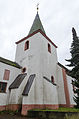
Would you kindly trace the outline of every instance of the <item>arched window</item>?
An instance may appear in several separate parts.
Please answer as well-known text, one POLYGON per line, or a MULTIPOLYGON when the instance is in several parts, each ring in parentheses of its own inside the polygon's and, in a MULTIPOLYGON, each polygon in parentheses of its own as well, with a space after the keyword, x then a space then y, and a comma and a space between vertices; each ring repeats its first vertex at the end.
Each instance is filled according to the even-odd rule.
POLYGON ((24 50, 30 49, 29 48, 29 41, 26 41, 25 44, 24 50))
POLYGON ((51 76, 51 80, 54 85, 54 78, 55 77, 51 76))
POLYGON ((48 44, 48 50, 51 54, 51 47, 49 43, 48 44))

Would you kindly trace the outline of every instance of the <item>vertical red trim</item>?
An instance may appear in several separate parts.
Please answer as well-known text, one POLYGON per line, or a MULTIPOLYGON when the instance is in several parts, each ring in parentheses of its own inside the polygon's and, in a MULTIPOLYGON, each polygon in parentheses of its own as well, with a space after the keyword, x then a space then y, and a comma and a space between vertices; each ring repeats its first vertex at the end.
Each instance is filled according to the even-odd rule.
POLYGON ((66 103, 67 107, 70 107, 70 99, 68 87, 66 75, 66 72, 64 68, 62 68, 63 77, 64 85, 64 89, 65 93, 66 103))

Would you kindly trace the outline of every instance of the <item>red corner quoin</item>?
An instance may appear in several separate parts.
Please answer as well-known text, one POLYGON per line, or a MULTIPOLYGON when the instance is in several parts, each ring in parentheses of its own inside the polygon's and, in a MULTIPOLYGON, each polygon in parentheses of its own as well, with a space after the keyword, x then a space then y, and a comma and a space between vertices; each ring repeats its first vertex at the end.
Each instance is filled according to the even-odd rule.
POLYGON ((63 78, 64 84, 64 88, 66 101, 66 107, 70 107, 70 99, 68 86, 66 75, 66 72, 64 68, 62 68, 63 78))

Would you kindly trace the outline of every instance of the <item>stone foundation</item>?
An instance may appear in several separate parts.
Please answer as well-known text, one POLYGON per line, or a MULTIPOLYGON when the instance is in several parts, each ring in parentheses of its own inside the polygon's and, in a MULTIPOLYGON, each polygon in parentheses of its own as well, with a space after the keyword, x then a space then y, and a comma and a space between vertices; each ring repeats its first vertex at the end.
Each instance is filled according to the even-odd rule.
POLYGON ((20 109, 21 107, 21 105, 17 104, 9 104, 11 105, 6 105, 0 106, 0 111, 6 110, 10 110, 15 111, 20 109))
POLYGON ((64 107, 69 108, 67 107, 71 108, 75 106, 74 105, 70 105, 64 104, 59 104, 59 107, 64 107))
POLYGON ((12 110, 13 111, 20 110, 21 106, 20 104, 10 104, 6 106, 6 110, 12 110))
POLYGON ((28 104, 22 105, 22 111, 21 109, 21 105, 19 104, 8 104, 10 105, 6 105, 0 106, 0 111, 7 110, 13 110, 11 111, 21 110, 21 114, 23 115, 27 115, 27 111, 33 109, 58 109, 60 107, 67 107, 71 108, 75 106, 73 105, 68 106, 65 104, 53 105, 45 104, 47 105, 35 104, 28 104))

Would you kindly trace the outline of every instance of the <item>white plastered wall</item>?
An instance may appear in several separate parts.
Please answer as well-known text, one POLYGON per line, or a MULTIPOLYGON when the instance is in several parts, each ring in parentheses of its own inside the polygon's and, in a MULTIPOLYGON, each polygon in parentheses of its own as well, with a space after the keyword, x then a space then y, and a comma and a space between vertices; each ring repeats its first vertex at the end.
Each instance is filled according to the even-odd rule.
MULTIPOLYGON (((31 74, 36 74, 36 78, 37 76, 35 83, 36 96, 35 103, 42 103, 43 101, 43 91, 42 91, 43 89, 41 83, 42 85, 42 78, 41 80, 42 74, 41 75, 42 69, 41 71, 42 67, 42 62, 40 61, 41 57, 41 51, 42 53, 41 49, 42 45, 41 47, 41 40, 39 38, 40 34, 38 34, 40 33, 36 34, 32 37, 31 37, 19 44, 18 45, 19 49, 16 53, 16 58, 17 62, 19 59, 19 63, 21 63, 21 66, 26 67, 27 71, 28 78, 31 74), (25 51, 24 50, 24 45, 27 40, 29 40, 29 49, 25 51), (18 51, 21 51, 19 52, 23 55, 20 55, 18 51), (19 58, 17 57, 20 56, 19 58), (40 86, 39 84, 40 82, 40 86), (41 94, 41 98, 40 96, 41 94)), ((31 102, 30 100, 32 99, 30 98, 29 102, 31 102)))
POLYGON ((58 96, 58 100, 59 104, 66 104, 65 94, 64 87, 64 83, 63 78, 62 69, 58 64, 57 66, 57 86, 58 96))
MULTIPOLYGON (((43 47, 42 48, 43 52, 42 53, 42 57, 41 62, 43 63, 42 68, 42 78, 44 76, 48 78, 50 80, 51 80, 51 76, 55 77, 54 78, 54 81, 56 85, 57 83, 57 79, 56 81, 57 77, 56 67, 57 61, 57 54, 55 46, 52 45, 46 38, 41 35, 40 36, 40 37, 42 41, 43 47), (48 52, 48 42, 50 44, 51 48, 51 52, 52 53, 48 52)), ((43 103, 46 104, 58 104, 58 97, 57 90, 57 86, 55 86, 49 82, 47 81, 43 78, 43 103)))
POLYGON ((44 91, 43 89, 44 93, 43 91, 44 97, 44 104, 52 104, 55 105, 53 104, 58 104, 58 98, 56 97, 58 97, 57 93, 56 86, 49 82, 45 79, 44 80, 44 91))
MULTIPOLYGON (((40 33, 38 33, 36 34, 22 42, 17 45, 16 58, 15 58, 17 62, 19 62, 22 67, 26 67, 28 76, 30 76, 32 74, 36 74, 35 86, 34 90, 35 88, 35 102, 33 103, 38 104, 44 104, 44 93, 48 93, 48 91, 49 90, 44 91, 45 86, 46 88, 47 83, 45 83, 43 76, 45 76, 51 80, 51 76, 53 75, 54 77, 55 83, 57 83, 56 79, 57 75, 56 69, 57 59, 56 49, 44 36, 40 33), (29 49, 25 51, 24 50, 24 45, 27 40, 29 40, 29 49), (51 46, 51 53, 48 52, 48 42, 51 46)), ((53 90, 55 94, 54 95, 55 98, 54 100, 53 98, 51 102, 53 102, 54 104, 58 104, 58 100, 59 99, 55 100, 57 97, 58 99, 57 94, 57 87, 54 87, 53 90)), ((25 97, 25 95, 23 101, 26 98, 28 98, 25 100, 29 99, 29 103, 31 103, 31 98, 29 94, 28 97, 25 97)), ((52 87, 49 83, 47 84, 51 86, 50 90, 52 89, 52 87)), ((51 95, 51 93, 54 94, 52 92, 50 92, 49 93, 50 97, 51 95)), ((48 102, 46 103, 49 103, 50 101, 48 96, 48 102)), ((25 103, 24 101, 23 103, 25 103)), ((26 102, 27 104, 27 101, 26 102)))
POLYGON ((23 80, 18 88, 12 89, 11 89, 10 93, 9 104, 22 104, 22 96, 23 98, 22 94, 28 79, 27 76, 23 79, 23 80))
POLYGON ((0 62, 0 81, 2 82, 6 82, 7 84, 7 86, 6 93, 0 93, 0 105, 5 105, 9 103, 9 89, 8 89, 10 85, 13 81, 13 79, 14 81, 16 77, 20 72, 21 70, 15 67, 5 64, 0 62), (5 80, 3 79, 5 70, 6 69, 10 70, 10 75, 9 80, 5 80))

